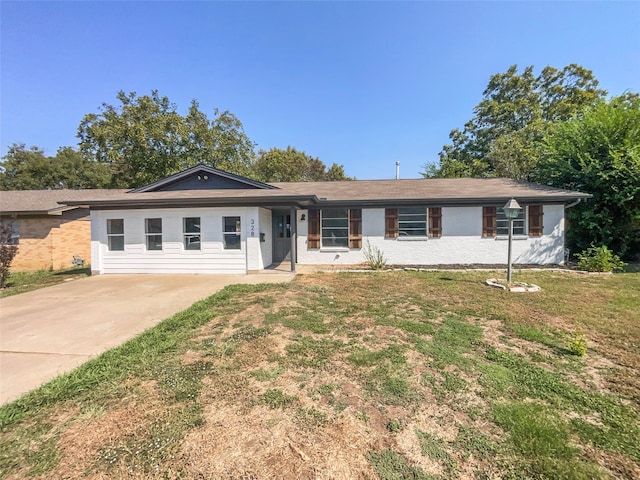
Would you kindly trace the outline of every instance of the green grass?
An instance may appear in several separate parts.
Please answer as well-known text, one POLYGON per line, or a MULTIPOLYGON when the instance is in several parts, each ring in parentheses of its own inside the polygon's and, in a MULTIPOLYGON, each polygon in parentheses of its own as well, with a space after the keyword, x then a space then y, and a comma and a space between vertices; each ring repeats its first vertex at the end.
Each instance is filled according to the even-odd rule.
MULTIPOLYGON (((222 425, 233 440, 235 420, 257 432, 276 426, 298 447, 344 436, 342 445, 361 445, 356 451, 381 479, 456 479, 471 471, 478 478, 632 479, 640 465, 639 412, 640 327, 636 313, 640 295, 640 273, 627 273, 604 277, 573 276, 547 272, 528 273, 522 280, 543 286, 542 293, 515 296, 483 286, 484 273, 386 272, 377 275, 355 274, 305 276, 289 285, 230 286, 127 342, 0 409, 0 478, 46 474, 62 477, 65 432, 79 422, 88 428, 118 409, 137 407, 136 424, 124 435, 115 435, 93 452, 92 462, 84 466, 87 476, 116 476, 124 468, 140 479, 172 468, 171 479, 189 466, 181 463, 181 449, 189 433, 222 425), (584 333, 589 345, 583 357, 570 354, 566 342, 576 330, 584 333), (427 470, 407 459, 421 452, 427 470), (222 410, 226 416, 211 423, 210 416, 222 410)), ((290 448, 282 453, 320 465, 324 458, 290 448)), ((249 464, 257 452, 239 450, 249 464)), ((292 474, 282 463, 276 475, 292 474)), ((224 475, 240 477, 245 473, 231 471, 224 475)))
POLYGON ((6 288, 0 290, 0 298, 20 294, 54 285, 68 281, 86 277, 91 275, 91 271, 89 267, 86 268, 75 268, 64 270, 40 270, 33 272, 11 272, 7 284, 6 288))

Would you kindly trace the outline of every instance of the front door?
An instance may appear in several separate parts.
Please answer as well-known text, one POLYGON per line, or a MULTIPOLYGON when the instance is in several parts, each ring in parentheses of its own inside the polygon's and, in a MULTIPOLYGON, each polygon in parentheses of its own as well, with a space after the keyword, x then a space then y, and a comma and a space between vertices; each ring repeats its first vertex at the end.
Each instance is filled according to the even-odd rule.
POLYGON ((291 240, 291 216, 289 212, 273 211, 273 236, 274 242, 273 246, 274 250, 273 254, 274 258, 274 263, 278 263, 290 258, 291 240))

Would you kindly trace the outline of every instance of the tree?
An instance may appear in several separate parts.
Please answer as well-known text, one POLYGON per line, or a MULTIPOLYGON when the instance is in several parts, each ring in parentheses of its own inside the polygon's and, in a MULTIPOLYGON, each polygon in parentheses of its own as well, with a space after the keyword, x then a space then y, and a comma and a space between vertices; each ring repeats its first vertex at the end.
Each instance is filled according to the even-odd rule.
POLYGON ((193 100, 186 116, 179 115, 174 104, 165 96, 161 96, 154 89, 150 95, 137 96, 135 92, 127 94, 120 90, 117 95, 119 107, 103 103, 99 113, 85 115, 78 129, 81 153, 87 157, 108 165, 112 174, 112 187, 138 187, 200 163, 243 175, 247 174, 254 159, 253 144, 245 134, 241 123, 231 112, 215 110, 213 121, 199 110, 198 102, 193 100))
POLYGON ((334 163, 328 170, 325 164, 320 160, 290 146, 285 150, 273 148, 268 151, 259 151, 257 159, 252 168, 252 175, 255 179, 266 182, 287 182, 352 180, 345 174, 343 166, 334 163))
POLYGON ((110 177, 108 169, 105 165, 83 158, 79 152, 70 147, 61 147, 53 158, 46 156, 43 150, 35 146, 27 148, 24 144, 13 144, 0 163, 0 190, 58 189, 63 188, 77 189, 86 188, 99 188, 106 187, 109 183, 110 177))
POLYGON ((640 97, 635 94, 626 94, 589 108, 579 117, 569 121, 555 124, 545 137, 543 144, 544 157, 537 169, 536 180, 550 185, 591 193, 593 198, 567 210, 567 216, 570 227, 567 232, 567 242, 576 253, 593 246, 606 246, 625 259, 634 259, 640 252, 640 97))
POLYGON ((598 82, 591 71, 573 63, 561 70, 548 66, 536 77, 532 66, 526 67, 520 75, 516 65, 511 66, 505 73, 492 75, 483 94, 483 99, 474 109, 474 117, 464 125, 464 130, 454 129, 449 136, 452 143, 444 146, 439 155, 440 165, 427 165, 423 177, 473 177, 506 176, 518 179, 528 179, 541 156, 537 147, 549 127, 557 122, 568 120, 588 106, 596 104, 607 92, 597 88, 598 82))

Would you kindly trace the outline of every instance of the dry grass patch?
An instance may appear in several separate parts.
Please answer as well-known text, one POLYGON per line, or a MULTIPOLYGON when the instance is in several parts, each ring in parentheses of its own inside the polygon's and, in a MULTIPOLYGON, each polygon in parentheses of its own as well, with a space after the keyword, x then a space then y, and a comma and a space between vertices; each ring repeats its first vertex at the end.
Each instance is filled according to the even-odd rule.
MULTIPOLYGON (((0 410, 3 425, 0 464, 3 478, 236 478, 336 478, 511 479, 520 478, 637 478, 640 462, 638 418, 639 384, 629 373, 637 367, 640 338, 636 316, 640 274, 626 274, 607 277, 571 277, 565 274, 528 272, 525 281, 543 286, 542 293, 518 296, 487 288, 482 283, 487 273, 437 273, 380 272, 373 274, 330 274, 302 275, 289 285, 254 286, 224 291, 153 333, 143 349, 146 360, 122 362, 127 368, 92 390, 81 390, 16 417, 17 404, 0 410), (589 341, 586 356, 578 357, 568 351, 565 340, 579 328, 589 341)), ((122 354, 138 358, 136 348, 128 347, 122 354)))

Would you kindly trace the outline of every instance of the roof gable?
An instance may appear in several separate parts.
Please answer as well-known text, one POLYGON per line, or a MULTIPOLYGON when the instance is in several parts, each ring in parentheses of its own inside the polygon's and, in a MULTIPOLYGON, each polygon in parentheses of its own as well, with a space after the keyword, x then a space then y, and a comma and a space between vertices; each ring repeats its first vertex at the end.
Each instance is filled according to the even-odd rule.
POLYGON ((165 191, 196 190, 270 189, 278 189, 275 186, 254 180, 245 177, 220 170, 203 164, 200 164, 188 169, 139 188, 133 189, 130 193, 160 192, 165 191))

